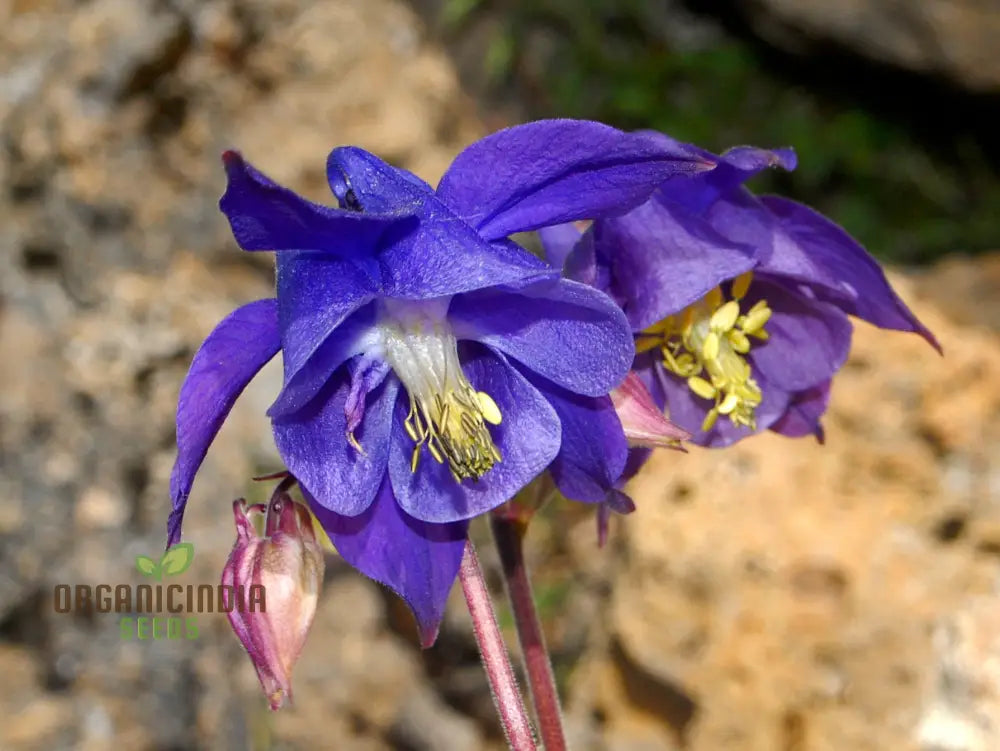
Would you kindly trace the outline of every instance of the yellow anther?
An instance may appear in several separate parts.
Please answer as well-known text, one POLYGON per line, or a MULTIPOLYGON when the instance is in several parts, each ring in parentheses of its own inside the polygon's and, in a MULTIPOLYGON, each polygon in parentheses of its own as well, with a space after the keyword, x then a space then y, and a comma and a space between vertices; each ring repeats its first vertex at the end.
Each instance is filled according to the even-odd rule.
POLYGON ((697 370, 699 366, 697 364, 695 359, 691 354, 683 353, 675 359, 680 369, 686 372, 693 372, 697 370))
POLYGON ((487 422, 494 425, 499 425, 502 421, 502 415, 494 400, 485 392, 479 391, 477 394, 477 399, 483 419, 487 422))
POLYGON ((723 305, 714 312, 709 321, 709 326, 713 331, 722 332, 728 331, 734 327, 740 312, 739 305, 736 301, 732 300, 723 305))
POLYGON ((761 300, 747 313, 741 327, 744 332, 751 335, 761 330, 770 318, 772 313, 771 309, 767 305, 765 301, 761 300))
POLYGON ((731 295, 736 300, 741 300, 746 294, 749 288, 753 278, 753 272, 747 272, 736 277, 733 281, 731 287, 731 295))
POLYGON ((707 432, 712 429, 717 419, 719 413, 717 408, 713 407, 706 415, 702 423, 701 428, 702 432, 707 432))
POLYGON ((717 333, 713 330, 706 335, 701 349, 701 355, 703 360, 708 361, 714 360, 718 357, 720 349, 720 339, 717 333))
POLYGON ((692 355, 685 353, 675 358, 672 352, 665 347, 661 349, 661 354, 669 370, 682 376, 690 375, 697 372, 700 368, 692 355))
POLYGON ((635 343, 636 354, 640 354, 659 347, 661 343, 661 339, 653 337, 644 336, 640 336, 635 343))
POLYGON ((736 393, 730 392, 717 407, 720 414, 727 415, 733 412, 740 403, 741 399, 736 393))
POLYGON ((439 463, 444 463, 444 458, 440 450, 436 447, 434 443, 428 442, 427 446, 434 459, 439 463))
POLYGON ((753 274, 747 273, 735 278, 728 287, 733 299, 727 300, 721 288, 713 288, 700 300, 643 331, 637 338, 637 351, 653 351, 658 344, 665 369, 686 380, 688 388, 698 397, 711 402, 702 424, 702 431, 712 430, 720 415, 724 415, 735 425, 755 427, 755 411, 762 401, 761 390, 752 376, 751 368, 745 357, 752 349, 752 340, 766 340, 768 336, 765 327, 772 313, 765 300, 757 301, 745 314, 741 314, 740 301, 747 295, 753 274))
POLYGON ((746 354, 750 348, 750 342, 746 335, 740 330, 735 328, 727 332, 727 338, 735 351, 740 354, 746 354))
POLYGON ((418 442, 420 440, 420 436, 416 432, 416 431, 409 417, 404 421, 404 428, 409 436, 414 442, 418 442))
MULTIPOLYGON (((680 329, 686 331, 690 329, 694 320, 694 311, 689 307, 682 312, 680 319, 680 329)), ((675 328, 671 325, 674 321, 673 317, 669 317, 664 321, 669 325, 662 331, 669 332, 675 328)))
POLYGON ((717 393, 717 389, 711 384, 703 378, 697 376, 693 376, 687 379, 688 387, 697 395, 705 399, 714 399, 717 393))

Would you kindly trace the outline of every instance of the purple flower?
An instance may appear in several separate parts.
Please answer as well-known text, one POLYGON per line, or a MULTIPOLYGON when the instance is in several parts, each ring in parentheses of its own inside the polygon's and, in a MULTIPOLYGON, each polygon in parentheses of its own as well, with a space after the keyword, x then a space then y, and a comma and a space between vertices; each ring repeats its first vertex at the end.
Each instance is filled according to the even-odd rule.
POLYGON ((674 175, 711 168, 711 160, 645 134, 626 134, 595 122, 541 121, 502 131, 473 144, 456 158, 436 191, 411 173, 390 166, 359 148, 338 148, 328 157, 328 180, 342 208, 317 206, 278 186, 230 151, 224 157, 229 184, 220 204, 243 250, 277 250, 277 296, 241 307, 219 325, 197 353, 181 392, 178 410, 178 457, 172 477, 171 541, 179 538, 182 513, 198 466, 238 393, 280 348, 284 366, 284 387, 269 411, 278 450, 341 555, 359 570, 399 592, 415 611, 424 644, 432 643, 461 559, 469 519, 502 504, 548 466, 567 496, 584 501, 603 501, 602 482, 624 464, 627 446, 608 393, 625 376, 634 355, 632 336, 622 311, 602 292, 568 279, 508 239, 510 234, 577 219, 622 213, 646 200, 657 185, 674 175))
POLYGON ((939 350, 939 345, 890 287, 878 263, 840 227, 808 207, 777 196, 755 197, 742 183, 767 167, 795 168, 793 151, 736 147, 716 158, 719 166, 710 172, 675 177, 665 182, 648 201, 623 215, 599 220, 584 232, 569 224, 541 231, 549 258, 569 276, 606 290, 622 307, 636 336, 636 370, 674 422, 694 434, 694 443, 721 447, 768 428, 792 437, 813 434, 822 441, 821 417, 827 407, 831 378, 847 359, 852 330, 848 316, 855 316, 882 328, 918 333, 939 350))

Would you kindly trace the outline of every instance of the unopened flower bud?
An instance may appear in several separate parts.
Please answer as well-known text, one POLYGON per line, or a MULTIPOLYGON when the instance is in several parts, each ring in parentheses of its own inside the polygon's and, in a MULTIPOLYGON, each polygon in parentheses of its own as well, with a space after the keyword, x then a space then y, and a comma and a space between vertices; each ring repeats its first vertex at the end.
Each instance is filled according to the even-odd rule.
POLYGON ((248 505, 241 499, 234 502, 233 507, 237 530, 237 538, 222 575, 223 591, 236 602, 227 602, 227 615, 234 630, 250 657, 272 709, 279 709, 291 695, 291 671, 301 651, 315 612, 324 570, 323 551, 314 534, 311 515, 305 506, 295 502, 288 493, 289 482, 283 482, 276 489, 268 505, 258 504, 248 505))
POLYGON ((610 395, 626 436, 631 446, 654 448, 662 447, 683 450, 680 442, 691 437, 690 433, 679 427, 666 418, 657 406, 645 385, 634 371, 630 371, 622 383, 611 391, 610 395))

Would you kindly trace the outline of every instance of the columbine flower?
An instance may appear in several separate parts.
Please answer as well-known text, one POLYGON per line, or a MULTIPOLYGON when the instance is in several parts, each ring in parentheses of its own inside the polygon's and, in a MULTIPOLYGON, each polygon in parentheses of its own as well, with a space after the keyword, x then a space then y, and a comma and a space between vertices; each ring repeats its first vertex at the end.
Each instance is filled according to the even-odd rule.
POLYGON ((852 331, 849 314, 880 327, 918 333, 938 349, 938 344, 891 288, 877 262, 840 227, 808 207, 774 196, 754 197, 741 183, 767 167, 795 168, 794 152, 740 147, 722 154, 715 171, 667 180, 648 202, 623 215, 598 221, 583 233, 571 224, 542 231, 550 259, 573 277, 601 287, 620 303, 636 335, 636 368, 661 406, 666 406, 673 422, 694 433, 693 442, 720 447, 767 428, 791 436, 814 434, 822 441, 820 418, 827 406, 831 377, 846 362, 852 331))
POLYGON ((623 467, 628 447, 607 392, 623 379, 633 358, 633 341, 622 311, 598 290, 566 279, 506 237, 555 223, 622 212, 644 201, 660 182, 675 174, 711 168, 711 161, 645 135, 629 135, 594 122, 544 121, 499 132, 468 147, 451 166, 436 191, 416 177, 356 148, 337 148, 328 159, 328 177, 341 209, 316 206, 270 181, 231 151, 224 156, 229 184, 220 204, 244 250, 277 250, 277 299, 250 303, 222 322, 199 350, 181 392, 178 414, 178 459, 172 477, 171 541, 179 538, 181 518, 195 472, 235 398, 252 376, 280 349, 283 355, 284 388, 269 411, 278 450, 341 555, 356 568, 400 593, 415 611, 424 644, 432 643, 462 556, 468 520, 503 503, 548 466, 566 495, 584 501, 603 501, 605 475, 623 467))
POLYGON ((323 551, 315 536, 310 515, 305 507, 293 501, 287 492, 288 481, 279 484, 267 506, 256 504, 248 506, 242 498, 234 502, 233 511, 237 528, 237 539, 221 576, 228 595, 237 598, 235 602, 227 602, 227 617, 251 659, 271 708, 278 709, 291 697, 291 672, 303 646, 315 612, 324 570, 323 551), (262 588, 262 598, 252 591, 253 586, 262 588))

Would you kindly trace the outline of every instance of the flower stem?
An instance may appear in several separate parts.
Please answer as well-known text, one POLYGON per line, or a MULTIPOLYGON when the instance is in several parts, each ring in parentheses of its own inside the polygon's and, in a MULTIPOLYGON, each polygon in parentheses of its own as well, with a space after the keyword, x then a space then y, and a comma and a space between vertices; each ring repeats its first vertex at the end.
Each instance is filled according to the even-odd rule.
POLYGON ((532 730, 514 674, 507 649, 498 626, 490 597, 472 542, 467 541, 460 568, 459 577, 474 626, 474 631, 493 696, 509 746, 514 751, 537 751, 532 730))
POLYGON ((523 543, 528 517, 504 513, 502 507, 490 515, 491 528, 498 550, 520 644, 524 658, 541 738, 546 751, 565 751, 566 745, 558 694, 540 622, 537 613, 523 553, 523 543))

